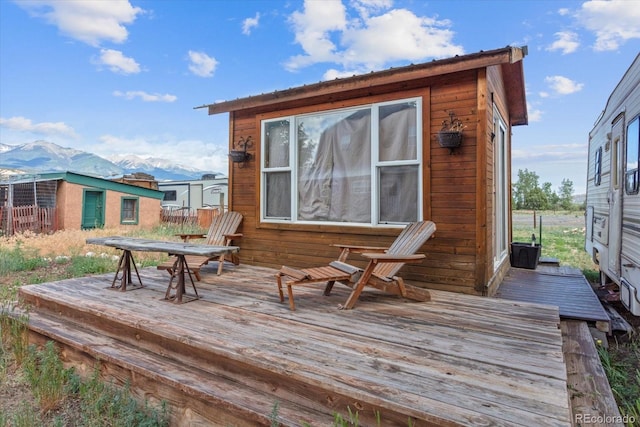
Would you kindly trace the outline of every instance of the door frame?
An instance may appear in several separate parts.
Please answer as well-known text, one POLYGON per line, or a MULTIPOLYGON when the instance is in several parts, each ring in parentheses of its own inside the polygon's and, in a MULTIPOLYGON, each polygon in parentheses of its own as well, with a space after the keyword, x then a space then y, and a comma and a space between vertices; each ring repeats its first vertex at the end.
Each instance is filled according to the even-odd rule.
POLYGON ((85 229, 98 228, 104 227, 105 223, 106 201, 105 191, 100 189, 90 188, 84 188, 83 191, 82 203, 81 216, 81 229, 85 229), (88 197, 89 193, 96 193, 96 220, 93 226, 85 226, 85 216, 87 207, 88 197))
POLYGON ((623 160, 625 149, 625 115, 622 111, 612 122, 610 148, 610 181, 607 199, 609 206, 609 220, 607 268, 608 275, 612 277, 619 278, 621 273, 621 255, 622 233, 622 202, 624 187, 624 179, 622 171, 623 167, 623 160))

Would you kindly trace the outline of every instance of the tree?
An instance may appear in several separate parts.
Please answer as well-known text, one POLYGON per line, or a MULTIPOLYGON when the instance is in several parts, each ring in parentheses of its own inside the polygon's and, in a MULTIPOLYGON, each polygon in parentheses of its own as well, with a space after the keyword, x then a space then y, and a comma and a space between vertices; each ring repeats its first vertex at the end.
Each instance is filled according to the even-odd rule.
POLYGON ((543 193, 545 194, 546 200, 545 206, 540 209, 556 209, 559 205, 559 198, 557 194, 552 190, 552 184, 548 182, 543 184, 542 189, 543 193))
POLYGON ((512 186, 512 205, 514 209, 533 209, 537 210, 562 208, 568 210, 574 208, 573 199, 573 182, 564 178, 558 194, 552 190, 552 184, 548 182, 543 183, 541 187, 538 185, 539 177, 535 172, 526 170, 518 170, 518 179, 512 186))
POLYGON ((569 210, 574 207, 573 198, 573 194, 574 190, 572 181, 568 179, 563 179, 561 185, 559 189, 559 200, 560 206, 564 209, 569 210))
POLYGON ((531 171, 531 172, 526 169, 524 171, 520 169, 518 172, 518 179, 514 185, 513 191, 514 205, 516 209, 538 209, 538 204, 542 198, 543 194, 538 185, 539 176, 535 172, 531 171), (539 194, 533 194, 538 189, 539 194))

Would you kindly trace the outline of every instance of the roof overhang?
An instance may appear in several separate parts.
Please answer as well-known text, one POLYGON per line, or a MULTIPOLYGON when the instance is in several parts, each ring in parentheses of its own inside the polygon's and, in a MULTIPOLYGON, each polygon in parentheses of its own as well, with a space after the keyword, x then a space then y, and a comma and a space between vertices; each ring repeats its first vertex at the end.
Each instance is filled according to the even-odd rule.
POLYGON ((205 105, 196 108, 207 108, 209 115, 252 109, 260 111, 273 111, 286 104, 297 103, 314 98, 321 94, 325 96, 343 96, 347 93, 360 91, 365 89, 370 90, 386 85, 438 76, 458 72, 497 66, 501 66, 507 94, 507 100, 511 117, 511 125, 524 125, 528 123, 524 83, 524 75, 522 61, 527 53, 527 46, 521 48, 508 46, 504 48, 448 58, 425 63, 390 69, 367 74, 321 82, 259 95, 205 105))

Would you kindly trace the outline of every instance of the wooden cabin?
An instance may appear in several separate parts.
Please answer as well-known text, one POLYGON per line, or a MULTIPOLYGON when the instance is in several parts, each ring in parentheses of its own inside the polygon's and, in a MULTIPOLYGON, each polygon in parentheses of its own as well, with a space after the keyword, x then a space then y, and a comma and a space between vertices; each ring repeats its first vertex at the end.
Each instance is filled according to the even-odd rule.
POLYGON ((392 242, 406 222, 427 219, 437 223, 436 238, 427 242, 420 251, 427 256, 421 264, 406 265, 400 272, 404 279, 419 286, 471 294, 492 295, 509 267, 511 168, 510 163, 511 127, 528 124, 522 59, 527 55, 527 48, 504 48, 308 85, 204 106, 210 115, 228 112, 230 144, 230 209, 243 214, 241 253, 242 263, 278 268, 283 264, 300 268, 327 264, 339 255, 334 243, 383 246, 392 242), (441 130, 462 131, 461 145, 437 139, 441 130))

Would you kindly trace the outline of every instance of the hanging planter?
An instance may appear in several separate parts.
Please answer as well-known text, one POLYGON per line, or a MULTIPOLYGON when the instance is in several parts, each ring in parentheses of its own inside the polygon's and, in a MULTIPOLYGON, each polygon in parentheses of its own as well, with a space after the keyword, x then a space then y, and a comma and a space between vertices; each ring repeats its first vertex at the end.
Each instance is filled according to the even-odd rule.
POLYGON ((245 163, 250 160, 251 154, 247 152, 247 148, 253 146, 251 139, 251 135, 247 138, 241 137, 237 144, 238 148, 242 148, 242 150, 230 150, 229 157, 233 163, 237 163, 241 169, 245 163))
POLYGON ((438 141, 441 147, 446 148, 456 148, 460 146, 462 141, 462 137, 463 135, 461 131, 439 131, 437 135, 438 141))
POLYGON ((442 124, 442 129, 437 133, 437 137, 439 144, 441 147, 450 149, 450 154, 452 154, 454 149, 460 147, 463 137, 463 130, 465 127, 462 121, 458 119, 453 111, 449 111, 449 120, 444 120, 442 124))
POLYGON ((245 162, 248 158, 248 153, 244 151, 236 150, 231 150, 229 154, 229 158, 230 157, 232 162, 237 163, 241 163, 245 162))

